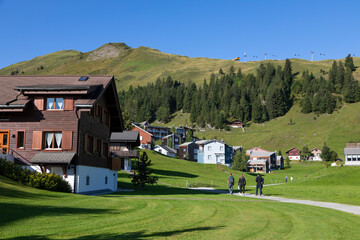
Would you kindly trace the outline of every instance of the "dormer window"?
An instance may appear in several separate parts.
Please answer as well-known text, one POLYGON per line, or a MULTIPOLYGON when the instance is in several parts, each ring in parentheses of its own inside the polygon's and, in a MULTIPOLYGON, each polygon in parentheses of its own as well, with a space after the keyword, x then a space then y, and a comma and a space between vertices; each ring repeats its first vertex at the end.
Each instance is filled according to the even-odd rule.
POLYGON ((62 98, 47 98, 46 101, 47 101, 46 108, 48 110, 63 110, 64 104, 63 105, 64 99, 62 98))

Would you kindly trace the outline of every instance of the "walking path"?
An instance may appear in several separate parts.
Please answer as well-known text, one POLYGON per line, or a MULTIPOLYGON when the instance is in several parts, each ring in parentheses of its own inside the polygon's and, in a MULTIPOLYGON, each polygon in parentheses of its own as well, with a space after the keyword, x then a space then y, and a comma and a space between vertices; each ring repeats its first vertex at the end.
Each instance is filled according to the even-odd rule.
MULTIPOLYGON (((253 194, 247 194, 243 196, 237 193, 233 195, 235 195, 236 196, 254 198, 268 200, 279 201, 277 202, 294 203, 308 205, 322 207, 338 210, 345 212, 350 213, 357 215, 360 215, 360 206, 356 206, 343 204, 327 202, 322 202, 309 200, 291 199, 281 197, 267 196, 257 196, 253 194)), ((191 188, 191 189, 211 192, 218 193, 229 194, 228 191, 211 189, 212 188, 191 188)))

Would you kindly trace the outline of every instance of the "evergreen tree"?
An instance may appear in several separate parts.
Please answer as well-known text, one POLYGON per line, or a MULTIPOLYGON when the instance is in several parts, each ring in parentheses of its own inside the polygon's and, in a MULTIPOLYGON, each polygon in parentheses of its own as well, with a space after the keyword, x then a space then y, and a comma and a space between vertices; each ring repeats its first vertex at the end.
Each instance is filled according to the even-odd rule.
POLYGON ((355 65, 354 64, 353 59, 349 53, 348 55, 345 59, 345 68, 350 70, 351 71, 355 71, 356 69, 355 65))
POLYGON ((311 154, 311 153, 308 147, 306 145, 302 148, 301 153, 301 155, 302 159, 307 160, 308 160, 311 154))
POLYGON ((285 158, 285 168, 291 168, 290 160, 288 156, 285 158))
POLYGON ((131 177, 131 182, 136 186, 141 185, 139 186, 143 189, 145 188, 145 184, 153 184, 157 183, 158 179, 159 178, 155 176, 151 176, 152 172, 148 167, 151 165, 151 161, 148 157, 146 152, 145 153, 144 151, 140 157, 140 161, 136 163, 135 168, 134 166, 134 171, 133 175, 129 175, 130 179, 131 177))
POLYGON ((331 160, 331 150, 326 144, 325 142, 322 148, 322 152, 320 156, 322 159, 322 161, 326 161, 327 162, 331 160))
POLYGON ((262 106, 259 98, 257 98, 252 104, 252 120, 256 123, 260 123, 262 119, 262 106))
POLYGON ((233 162, 232 167, 233 170, 244 171, 246 171, 247 167, 247 161, 249 160, 249 156, 246 155, 239 151, 235 154, 233 162))
POLYGON ((336 79, 338 67, 336 61, 333 61, 333 63, 331 69, 329 71, 329 90, 330 88, 331 92, 334 92, 335 91, 336 79))
POLYGON ((309 96, 306 96, 303 100, 301 106, 302 107, 301 111, 304 113, 308 113, 312 112, 312 104, 309 96))

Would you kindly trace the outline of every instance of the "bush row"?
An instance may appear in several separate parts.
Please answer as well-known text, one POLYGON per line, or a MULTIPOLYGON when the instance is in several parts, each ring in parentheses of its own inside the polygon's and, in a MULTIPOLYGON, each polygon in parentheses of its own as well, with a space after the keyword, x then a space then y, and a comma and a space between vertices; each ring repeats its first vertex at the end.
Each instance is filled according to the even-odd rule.
POLYGON ((58 175, 57 174, 53 174, 33 172, 29 170, 25 169, 18 165, 0 158, 0 175, 1 175, 31 187, 53 191, 64 192, 71 192, 71 188, 69 184, 58 175))

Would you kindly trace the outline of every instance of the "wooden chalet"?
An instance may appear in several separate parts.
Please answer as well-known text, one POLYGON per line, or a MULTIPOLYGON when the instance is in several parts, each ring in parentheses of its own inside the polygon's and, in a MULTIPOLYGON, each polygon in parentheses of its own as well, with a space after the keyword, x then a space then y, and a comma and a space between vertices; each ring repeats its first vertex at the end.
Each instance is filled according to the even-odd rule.
MULTIPOLYGON (((122 132, 112 132, 110 139, 110 144, 109 148, 111 157, 120 159, 120 165, 121 166, 116 166, 122 170, 129 171, 132 169, 132 160, 135 160, 139 158, 139 153, 133 148, 140 145, 139 132, 135 131, 126 131, 122 132)), ((119 161, 112 161, 118 163, 119 161)))
POLYGON ((25 164, 30 168, 44 172, 60 174, 69 183, 75 193, 103 190, 117 190, 117 168, 112 167, 118 159, 109 158, 109 144, 111 132, 121 132, 123 128, 123 122, 118 100, 117 92, 113 76, 15 76, 0 76, 0 136, 0 147, 3 154, 12 157, 16 160, 25 164))
POLYGON ((301 152, 300 150, 295 148, 292 148, 289 150, 285 152, 287 153, 290 160, 300 160, 301 158, 301 152))

